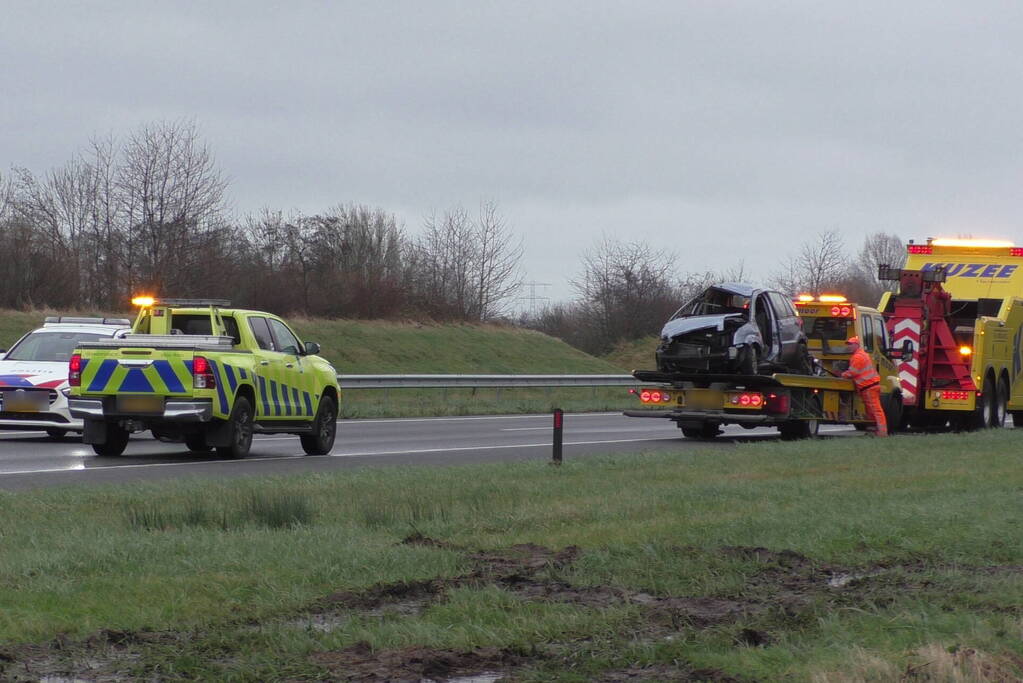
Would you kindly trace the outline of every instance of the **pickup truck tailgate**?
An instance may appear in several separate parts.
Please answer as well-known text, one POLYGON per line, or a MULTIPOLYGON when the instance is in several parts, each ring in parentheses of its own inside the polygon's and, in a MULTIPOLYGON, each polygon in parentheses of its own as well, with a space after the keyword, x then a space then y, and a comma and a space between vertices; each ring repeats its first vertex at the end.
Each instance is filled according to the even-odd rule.
POLYGON ((81 352, 82 358, 81 395, 98 396, 118 394, 155 394, 163 396, 186 397, 193 395, 192 363, 195 353, 194 349, 164 349, 140 347, 123 347, 119 348, 83 348, 81 352))

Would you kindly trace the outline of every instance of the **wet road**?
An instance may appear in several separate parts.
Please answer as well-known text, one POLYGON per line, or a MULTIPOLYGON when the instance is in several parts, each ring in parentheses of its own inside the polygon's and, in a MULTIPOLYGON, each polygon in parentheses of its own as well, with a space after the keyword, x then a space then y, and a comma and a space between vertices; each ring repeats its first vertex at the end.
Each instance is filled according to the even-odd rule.
MULTIPOLYGON (((0 432, 0 491, 50 486, 112 483, 187 477, 215 477, 312 473, 361 466, 423 464, 437 465, 520 460, 548 460, 551 456, 551 415, 521 415, 513 416, 340 420, 337 442, 330 456, 304 456, 297 437, 288 435, 256 436, 248 459, 223 461, 214 454, 191 454, 183 444, 164 443, 151 438, 148 432, 133 436, 123 456, 101 458, 77 439, 51 440, 42 432, 0 432)), ((565 415, 564 452, 565 459, 603 453, 726 448, 738 441, 777 440, 776 429, 745 430, 736 426, 727 427, 724 434, 711 443, 683 439, 678 429, 668 420, 628 418, 616 413, 565 415)), ((849 427, 823 426, 822 434, 852 436, 858 434, 849 427)))

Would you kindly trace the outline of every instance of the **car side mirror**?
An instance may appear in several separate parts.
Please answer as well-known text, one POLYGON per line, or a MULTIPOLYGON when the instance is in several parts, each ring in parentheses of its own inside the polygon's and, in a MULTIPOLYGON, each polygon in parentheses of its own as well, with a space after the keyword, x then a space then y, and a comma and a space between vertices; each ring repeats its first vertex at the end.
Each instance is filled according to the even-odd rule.
POLYGON ((7 350, 5 349, 0 349, 0 360, 2 360, 5 358, 7 350))
POLYGON ((902 348, 896 347, 888 349, 887 353, 888 357, 894 360, 900 360, 906 362, 913 360, 914 350, 913 342, 908 339, 903 342, 902 348))
POLYGON ((305 342, 305 355, 316 355, 320 353, 321 348, 319 344, 315 342, 305 342))

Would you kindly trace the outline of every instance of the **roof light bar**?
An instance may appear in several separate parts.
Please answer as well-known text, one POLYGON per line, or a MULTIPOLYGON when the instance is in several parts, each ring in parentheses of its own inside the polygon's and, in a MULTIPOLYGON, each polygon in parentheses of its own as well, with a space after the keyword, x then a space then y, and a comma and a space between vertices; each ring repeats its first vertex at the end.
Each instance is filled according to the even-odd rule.
POLYGON ((156 305, 165 306, 188 307, 205 307, 210 306, 223 307, 227 307, 231 306, 231 301, 224 299, 192 299, 170 298, 158 298, 150 296, 139 296, 132 299, 132 303, 137 306, 144 307, 148 307, 156 305))
POLYGON ((945 238, 938 238, 930 241, 931 246, 954 247, 993 248, 1005 248, 1014 246, 1012 242, 1001 240, 973 239, 945 238))

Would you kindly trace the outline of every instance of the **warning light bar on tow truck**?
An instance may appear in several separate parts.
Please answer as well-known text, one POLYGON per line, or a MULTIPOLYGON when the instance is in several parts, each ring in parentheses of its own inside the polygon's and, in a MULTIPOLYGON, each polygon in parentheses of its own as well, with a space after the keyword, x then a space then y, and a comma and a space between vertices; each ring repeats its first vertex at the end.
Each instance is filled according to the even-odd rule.
POLYGON ((1023 257, 1023 247, 1015 247, 1012 242, 999 240, 940 238, 928 239, 926 244, 916 244, 910 243, 907 247, 907 254, 915 255, 979 253, 983 252, 995 256, 1023 257))
POLYGON ((855 318, 855 304, 849 303, 846 297, 839 295, 827 294, 814 297, 808 294, 802 294, 797 296, 794 302, 796 306, 806 306, 818 303, 829 304, 834 305, 824 307, 820 310, 815 310, 809 311, 809 315, 821 315, 825 312, 829 313, 832 317, 855 318))

